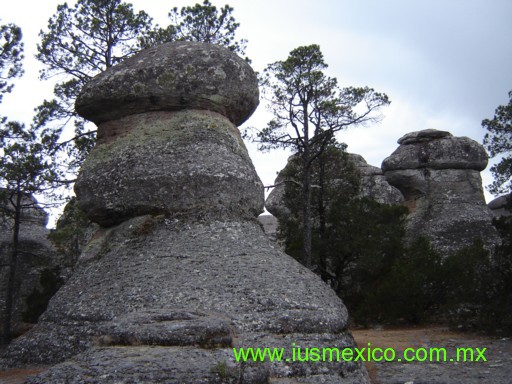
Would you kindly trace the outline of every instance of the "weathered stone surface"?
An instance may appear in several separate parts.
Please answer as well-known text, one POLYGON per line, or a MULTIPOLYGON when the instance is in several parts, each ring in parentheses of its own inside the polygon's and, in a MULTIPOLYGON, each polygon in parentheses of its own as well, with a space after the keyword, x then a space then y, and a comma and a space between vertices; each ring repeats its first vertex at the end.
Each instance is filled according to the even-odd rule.
POLYGON ((411 240, 420 236, 426 236, 435 248, 443 254, 447 255, 473 243, 477 238, 481 238, 488 247, 493 247, 498 241, 497 232, 491 224, 491 215, 485 204, 480 173, 487 165, 487 155, 481 145, 466 137, 453 137, 449 132, 430 130, 409 133, 399 140, 401 144, 393 154, 384 160, 382 166, 387 181, 401 191, 405 198, 405 204, 409 209, 410 213, 407 219, 407 236, 411 240))
MULTIPOLYGON (((160 346, 199 345, 211 348, 212 344, 226 347, 239 346, 285 347, 291 351, 292 343, 302 342, 318 348, 353 344, 351 337, 346 333, 347 313, 339 298, 316 276, 272 245, 256 222, 217 222, 206 224, 174 221, 148 217, 129 220, 105 232, 93 241, 88 251, 95 254, 84 255, 79 268, 68 283, 56 295, 37 327, 9 348, 10 361, 47 364, 57 362, 98 345, 118 346, 156 345, 160 346)), ((287 372, 298 376, 323 373, 337 374, 346 369, 363 382, 364 375, 358 365, 342 364, 311 365, 297 362, 284 362, 268 368, 269 375, 283 375, 287 372)), ((143 352, 134 350, 133 356, 144 356, 143 352)))
POLYGON ((507 195, 501 196, 495 199, 488 203, 488 207, 491 211, 494 217, 498 218, 503 216, 506 217, 512 216, 512 195, 507 195))
MULTIPOLYGON (((49 299, 48 294, 43 292, 57 289, 48 278, 41 280, 42 275, 49 277, 53 276, 57 280, 63 280, 68 277, 73 266, 73 261, 64 254, 59 254, 48 239, 49 231, 46 227, 48 220, 48 215, 38 204, 34 197, 26 195, 22 199, 23 208, 21 214, 19 237, 19 249, 16 271, 14 298, 12 316, 12 330, 15 335, 23 332, 29 323, 35 322, 42 308, 49 299)), ((2 206, 0 220, 0 280, 0 324, 3 324, 7 294, 7 286, 10 272, 9 267, 12 251, 13 229, 14 224, 12 206, 6 201, 0 201, 2 206)), ((2 327, 0 334, 4 331, 2 327)))
MULTIPOLYGON (((37 326, 9 346, 4 364, 17 366, 25 364, 59 364, 31 379, 30 383, 66 382, 109 383, 128 382, 159 383, 208 383, 233 382, 260 383, 284 376, 314 382, 313 377, 326 382, 369 383, 364 366, 360 362, 312 363, 289 360, 254 364, 235 362, 231 347, 286 347, 289 354, 296 343, 317 348, 352 347, 356 345, 347 329, 348 315, 343 303, 320 278, 278 249, 265 234, 257 220, 263 202, 263 189, 235 126, 220 113, 198 109, 184 111, 152 110, 123 117, 132 111, 120 105, 121 113, 102 115, 116 120, 100 122, 100 130, 106 131, 84 165, 76 188, 78 205, 94 220, 102 226, 82 252, 75 273, 53 299, 37 326)), ((204 80, 207 69, 199 63, 189 70, 204 80)), ((168 45, 153 56, 168 55, 168 45)), ((229 89, 236 87, 238 82, 228 77, 229 89)), ((152 62, 145 59, 147 50, 140 61, 151 68, 152 62)), ((169 72, 176 73, 176 67, 169 63, 169 72)), ((108 74, 104 81, 112 87, 108 74)), ((189 46, 195 51, 197 43, 189 46)))
POLYGON ((70 361, 58 365, 44 373, 27 380, 26 384, 71 383, 104 383, 108 384, 127 383, 142 383, 146 384, 159 383, 179 384, 186 383, 246 383, 251 384, 268 383, 269 370, 264 364, 247 364, 242 368, 240 364, 235 363, 231 349, 202 349, 191 346, 185 347, 138 346, 132 347, 94 348, 70 361))
POLYGON ((100 127, 116 125, 127 127, 125 133, 110 137, 108 142, 100 140, 84 164, 75 186, 79 206, 93 221, 105 226, 117 224, 129 218, 147 214, 198 215, 212 219, 224 217, 254 217, 263 211, 263 187, 249 158, 238 129, 220 114, 206 111, 191 110, 178 112, 153 112, 130 116, 111 122, 103 123, 100 127))
MULTIPOLYGON (((397 205, 403 204, 404 198, 399 190, 388 183, 380 168, 369 165, 363 157, 357 154, 347 153, 347 157, 345 161, 349 161, 354 166, 360 177, 360 187, 359 196, 370 198, 382 204, 397 205)), ((284 181, 283 170, 278 175, 274 184, 276 185, 267 198, 265 202, 265 206, 267 210, 279 219, 287 217, 290 213, 289 209, 285 206, 284 201, 285 185, 284 181)), ((341 168, 346 165, 340 163, 337 167, 341 168)), ((293 156, 288 159, 288 164, 293 160, 293 156)), ((334 180, 334 182, 345 182, 342 180, 334 180)))
POLYGON ((98 124, 106 121, 115 120, 130 115, 152 111, 177 111, 187 109, 197 109, 217 112, 225 116, 235 125, 240 125, 253 113, 259 102, 259 94, 256 75, 248 63, 225 48, 215 45, 190 42, 172 42, 148 49, 128 59, 97 76, 83 88, 76 102, 76 110, 82 116, 98 124))
POLYGON ((276 217, 272 215, 268 214, 263 214, 258 217, 258 220, 262 227, 265 233, 273 240, 277 239, 276 238, 278 222, 276 217))
POLYGON ((402 145, 413 144, 424 142, 428 142, 433 140, 447 137, 451 137, 453 136, 450 132, 433 129, 424 129, 426 130, 411 132, 406 134, 398 140, 398 144, 402 145))
POLYGON ((403 204, 404 198, 400 191, 388 183, 381 169, 377 167, 368 164, 364 158, 361 155, 348 153, 348 158, 354 165, 356 169, 359 173, 361 178, 360 192, 359 193, 360 197, 368 197, 382 204, 397 205, 403 204))
MULTIPOLYGON (((283 170, 277 176, 274 183, 275 186, 269 194, 265 202, 265 207, 267 210, 269 212, 278 219, 287 217, 291 213, 288 207, 287 208, 284 202, 285 187, 285 178, 283 175, 283 170)), ((289 163, 291 158, 289 158, 288 161, 289 163)))
POLYGON ((384 172, 396 170, 401 170, 425 168, 434 169, 468 169, 478 171, 484 170, 487 165, 488 157, 482 145, 473 140, 466 137, 453 137, 449 132, 439 131, 430 129, 422 131, 414 132, 407 134, 398 141, 400 145, 391 155, 382 162, 382 169, 384 172))

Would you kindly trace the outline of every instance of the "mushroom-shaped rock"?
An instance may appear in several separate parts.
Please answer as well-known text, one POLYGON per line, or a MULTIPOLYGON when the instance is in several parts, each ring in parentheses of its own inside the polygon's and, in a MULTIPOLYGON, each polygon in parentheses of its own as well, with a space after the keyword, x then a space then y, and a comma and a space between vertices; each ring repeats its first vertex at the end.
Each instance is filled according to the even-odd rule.
POLYGON ((504 195, 497 198, 489 202, 488 206, 491 211, 496 218, 504 217, 508 217, 512 216, 512 194, 504 195))
MULTIPOLYGON (((237 126, 247 120, 259 104, 259 94, 256 75, 248 63, 227 49, 218 45, 188 42, 174 42, 147 49, 100 74, 84 86, 76 101, 76 111, 85 118, 98 124, 106 121, 118 119, 125 116, 152 111, 178 111, 188 109, 196 109, 214 111, 226 117, 237 126)), ((99 138, 104 133, 100 129, 99 138)))
POLYGON ((449 132, 429 129, 407 134, 397 141, 401 145, 387 158, 383 161, 382 168, 387 181, 402 192, 410 212, 407 223, 408 236, 411 241, 420 236, 426 236, 437 250, 447 255, 473 243, 477 238, 481 238, 488 247, 495 245, 498 239, 495 229, 491 224, 491 215, 485 203, 480 172, 486 167, 488 157, 482 145, 466 137, 455 137, 449 132))
POLYGON ((33 379, 32 383, 128 383, 216 383, 227 382, 266 383, 283 379, 306 383, 368 383, 369 379, 361 362, 325 362, 271 361, 253 363, 236 361, 232 348, 284 348, 291 351, 295 343, 305 348, 352 348, 356 345, 347 329, 348 313, 341 300, 318 276, 278 249, 263 232, 256 218, 263 205, 263 188, 235 125, 249 116, 257 101, 239 109, 235 101, 257 96, 255 76, 246 63, 224 48, 196 43, 171 43, 145 51, 99 76, 84 91, 77 105, 89 106, 79 111, 99 124, 99 141, 85 161, 76 185, 77 203, 91 218, 102 226, 82 252, 76 272, 52 300, 36 327, 10 345, 7 355, 9 365, 60 363, 33 379), (128 96, 137 83, 138 69, 143 73, 144 96, 136 103, 128 96), (157 87, 159 97, 152 104, 153 87, 157 87), (95 108, 103 103, 108 107, 95 113, 95 108))
POLYGON ((255 74, 247 63, 225 48, 215 45, 186 42, 176 42, 146 50, 97 76, 85 86, 76 103, 78 113, 98 124, 98 142, 83 165, 75 187, 79 206, 91 220, 103 226, 112 226, 132 217, 148 214, 170 214, 176 216, 200 213, 211 218, 242 216, 255 217, 263 210, 262 187, 236 125, 247 119, 258 104, 258 88, 255 74))
POLYGON ((382 167, 384 172, 395 170, 427 168, 434 169, 470 169, 478 171, 484 170, 487 165, 488 157, 482 145, 473 140, 466 137, 455 137, 448 132, 429 129, 422 131, 408 133, 398 140, 399 146, 392 155, 384 160, 382 167))

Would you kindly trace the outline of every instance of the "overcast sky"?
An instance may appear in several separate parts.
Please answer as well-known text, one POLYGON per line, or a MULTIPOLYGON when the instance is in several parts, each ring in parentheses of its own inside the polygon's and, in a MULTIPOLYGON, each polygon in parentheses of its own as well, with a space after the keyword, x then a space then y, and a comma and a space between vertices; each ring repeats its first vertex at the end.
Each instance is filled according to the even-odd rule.
MULTIPOLYGON (((251 58, 254 69, 261 72, 270 62, 286 59, 291 50, 302 45, 319 44, 329 66, 327 74, 337 78, 341 86, 369 86, 388 94, 393 104, 383 110, 384 121, 374 126, 354 128, 339 134, 338 139, 348 144, 348 151, 362 155, 371 164, 377 166, 396 149, 398 139, 407 132, 431 128, 446 130, 457 136, 467 136, 481 143, 485 132, 481 126, 482 119, 492 117, 497 106, 508 102, 508 91, 512 90, 512 0, 238 0, 224 1, 210 0, 219 7, 227 3, 234 7, 234 15, 239 24, 238 37, 248 39, 247 56, 251 58)), ((1 23, 14 22, 23 29, 26 53, 25 76, 17 82, 13 93, 4 97, 0 113, 29 124, 35 107, 45 98, 51 98, 52 82, 38 80, 39 63, 34 59, 39 30, 45 29, 48 20, 62 1, 50 0, 29 2, 1 0, 1 23)), ((288 153, 278 151, 262 154, 249 144, 251 156, 264 185, 272 184, 276 174, 285 164, 288 153)), ((200 1, 132 0, 135 10, 145 9, 161 26, 168 24, 167 13, 174 6, 192 5, 200 1)), ((271 117, 262 104, 246 125, 262 128, 271 117)), ((485 186, 493 180, 488 171, 482 173, 485 186)))

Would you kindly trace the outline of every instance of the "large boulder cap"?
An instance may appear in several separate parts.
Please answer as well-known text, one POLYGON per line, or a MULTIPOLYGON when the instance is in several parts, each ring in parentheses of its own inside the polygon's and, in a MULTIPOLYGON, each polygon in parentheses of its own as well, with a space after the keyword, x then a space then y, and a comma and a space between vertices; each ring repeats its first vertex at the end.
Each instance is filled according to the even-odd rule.
POLYGON ((399 170, 431 168, 432 169, 470 169, 480 171, 486 168, 488 160, 488 156, 483 146, 477 142, 467 137, 454 137, 451 133, 432 129, 408 133, 398 140, 400 146, 387 158, 382 162, 382 168, 384 172, 399 170))
POLYGON ((76 101, 75 107, 79 115, 97 124, 129 115, 153 111, 177 111, 187 109, 196 109, 213 111, 222 114, 234 124, 238 126, 249 118, 259 104, 259 93, 256 75, 248 63, 226 48, 217 45, 194 42, 171 42, 147 49, 96 76, 84 86, 76 101))

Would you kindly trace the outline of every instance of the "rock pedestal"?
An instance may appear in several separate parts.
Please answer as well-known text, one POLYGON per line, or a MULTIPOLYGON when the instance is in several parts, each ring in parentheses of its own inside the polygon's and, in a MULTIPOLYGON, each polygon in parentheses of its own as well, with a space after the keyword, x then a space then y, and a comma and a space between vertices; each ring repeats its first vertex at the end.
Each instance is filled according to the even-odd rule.
POLYGON ((256 220, 263 207, 263 187, 253 167, 236 126, 249 117, 258 104, 257 78, 247 63, 221 46, 182 42, 166 44, 144 51, 100 75, 85 87, 77 102, 77 111, 98 124, 98 143, 84 164, 76 186, 77 202, 90 218, 102 226, 82 253, 76 273, 53 299, 37 327, 11 345, 5 357, 10 364, 58 364, 27 382, 34 383, 67 382, 109 383, 127 382, 160 383, 264 383, 268 382, 369 383, 365 368, 358 362, 298 362, 292 358, 293 348, 353 348, 354 342, 347 330, 347 312, 341 300, 315 275, 271 244, 256 220), (285 362, 242 363, 235 361, 232 347, 285 348, 285 362))
POLYGON ((401 191, 405 198, 405 204, 409 209, 410 213, 407 220, 407 237, 412 240, 420 236, 426 236, 435 248, 445 256, 460 249, 471 245, 477 238, 482 240, 490 249, 499 241, 497 233, 491 223, 492 216, 485 203, 480 173, 487 165, 488 157, 483 147, 478 143, 466 137, 455 137, 448 132, 429 129, 407 134, 397 141, 401 145, 381 164, 387 181, 401 191))

